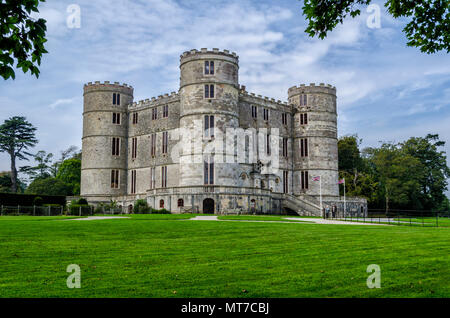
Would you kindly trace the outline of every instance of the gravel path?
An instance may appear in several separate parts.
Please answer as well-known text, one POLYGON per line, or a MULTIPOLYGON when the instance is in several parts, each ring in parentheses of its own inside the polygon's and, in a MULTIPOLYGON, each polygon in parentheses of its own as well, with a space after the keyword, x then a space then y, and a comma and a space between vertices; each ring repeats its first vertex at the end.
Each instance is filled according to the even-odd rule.
POLYGON ((130 219, 130 217, 126 217, 108 216, 93 216, 85 218, 72 219, 64 220, 67 221, 87 221, 98 220, 115 219, 130 219))
MULTIPOLYGON (((333 220, 329 220, 317 218, 283 218, 287 220, 294 221, 307 222, 319 224, 324 224, 347 225, 385 225, 383 224, 366 223, 358 222, 352 222, 333 220)), ((280 221, 269 221, 247 220, 219 220, 217 216, 197 216, 188 220, 197 221, 229 221, 246 222, 279 223, 287 223, 280 221)))

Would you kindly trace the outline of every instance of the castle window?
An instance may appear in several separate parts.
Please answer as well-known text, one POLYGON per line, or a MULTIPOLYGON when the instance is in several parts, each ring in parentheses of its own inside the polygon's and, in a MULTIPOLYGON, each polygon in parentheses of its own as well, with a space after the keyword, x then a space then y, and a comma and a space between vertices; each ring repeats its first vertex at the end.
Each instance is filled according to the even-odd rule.
POLYGON ((135 137, 136 138, 132 138, 132 159, 136 159, 137 157, 137 138, 135 137))
POLYGON ((301 185, 301 189, 303 190, 307 190, 309 187, 309 175, 308 171, 301 171, 300 179, 301 185))
POLYGON ((133 113, 132 120, 132 122, 134 125, 138 123, 138 113, 133 113))
POLYGON ((212 156, 208 156, 204 161, 204 184, 207 185, 214 185, 214 160, 212 156))
POLYGON ((306 139, 300 139, 300 149, 301 157, 308 157, 308 140, 306 139))
POLYGON ((120 94, 116 93, 113 93, 113 105, 120 105, 120 94))
POLYGON ((205 61, 205 75, 214 75, 214 61, 205 61))
POLYGON ((157 120, 158 116, 157 107, 156 107, 152 109, 152 120, 157 120))
POLYGON ((300 114, 300 125, 307 125, 308 123, 308 117, 306 113, 302 114, 300 114))
POLYGON ((287 125, 288 119, 287 121, 288 116, 287 115, 289 114, 285 113, 282 113, 282 123, 283 125, 287 125))
POLYGON ((307 106, 307 103, 308 99, 306 94, 302 94, 301 96, 300 94, 300 106, 307 106))
POLYGON ((168 150, 168 132, 166 131, 164 132, 163 133, 162 148, 162 152, 163 154, 167 154, 168 150))
POLYGON ((131 194, 135 194, 136 192, 136 170, 132 170, 131 173, 131 194))
POLYGON ((283 140, 282 151, 283 157, 288 157, 288 138, 284 137, 283 136, 283 140))
POLYGON ((118 189, 119 187, 119 170, 111 170, 111 188, 114 189, 118 189))
POLYGON ((270 120, 269 119, 269 110, 264 108, 263 111, 263 119, 266 121, 270 120))
POLYGON ((266 134, 266 154, 269 155, 271 154, 270 141, 270 134, 266 134))
POLYGON ((112 123, 115 124, 120 125, 121 114, 119 113, 113 113, 112 116, 112 123))
POLYGON ((255 118, 256 120, 257 116, 257 106, 251 106, 252 110, 252 118, 255 118))
POLYGON ((155 169, 153 166, 150 170, 150 189, 155 189, 155 183, 156 185, 155 179, 156 181, 155 169))
POLYGON ((156 156, 156 134, 152 134, 151 137, 151 156, 154 157, 156 156))
POLYGON ((120 154, 120 138, 117 138, 113 137, 112 140, 112 155, 115 156, 119 156, 120 154))
POLYGON ((168 116, 168 105, 164 105, 166 106, 163 106, 163 118, 167 118, 168 116))
POLYGON ((160 200, 160 209, 163 209, 164 207, 164 200, 160 200))
POLYGON ((162 188, 166 188, 167 186, 167 166, 163 166, 162 168, 161 166, 161 178, 162 176, 161 182, 161 186, 162 188))
POLYGON ((207 138, 214 138, 214 127, 215 125, 214 120, 214 116, 207 115, 203 118, 205 118, 204 123, 204 136, 207 138))
POLYGON ((203 87, 205 87, 204 97, 207 99, 211 99, 215 98, 215 85, 211 84, 207 84, 203 87))
POLYGON ((283 171, 283 193, 288 193, 289 189, 288 182, 289 182, 288 171, 283 171))
POLYGON ((184 200, 182 199, 178 199, 178 205, 177 203, 178 207, 184 207, 184 200))

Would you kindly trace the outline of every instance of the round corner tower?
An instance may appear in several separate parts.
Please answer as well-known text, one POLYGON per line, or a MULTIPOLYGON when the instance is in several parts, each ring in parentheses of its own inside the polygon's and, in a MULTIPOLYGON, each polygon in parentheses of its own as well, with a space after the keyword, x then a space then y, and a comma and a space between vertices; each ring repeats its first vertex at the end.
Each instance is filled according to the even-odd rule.
POLYGON ((129 104, 133 102, 133 87, 124 84, 105 82, 86 83, 84 90, 83 133, 82 145, 81 196, 85 197, 91 202, 110 201, 110 197, 123 195, 127 194, 127 140, 128 130, 127 109, 129 104))
POLYGON ((322 83, 318 86, 311 84, 307 86, 303 84, 298 87, 295 86, 289 89, 288 93, 289 103, 294 106, 294 131, 293 135, 294 139, 294 194, 300 196, 305 194, 319 198, 320 189, 319 181, 313 181, 314 177, 320 176, 322 185, 322 195, 325 200, 335 200, 339 197, 338 176, 337 104, 336 88, 322 83))
POLYGON ((217 49, 210 50, 206 49, 185 51, 180 58, 180 128, 191 132, 193 139, 193 144, 183 143, 184 148, 180 157, 180 186, 219 185, 225 186, 234 184, 239 170, 231 163, 221 163, 222 150, 210 146, 217 145, 226 132, 227 128, 239 128, 238 96, 239 92, 239 59, 236 53, 231 53, 227 50, 221 51, 217 49), (205 162, 205 153, 209 153, 207 148, 213 149, 214 170, 207 179, 204 168, 205 162))

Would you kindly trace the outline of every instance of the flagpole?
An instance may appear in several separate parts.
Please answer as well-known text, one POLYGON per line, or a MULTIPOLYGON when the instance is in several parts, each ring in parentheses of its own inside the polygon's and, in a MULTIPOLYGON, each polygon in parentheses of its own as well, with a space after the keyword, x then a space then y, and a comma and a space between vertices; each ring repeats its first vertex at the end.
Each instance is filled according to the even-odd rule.
POLYGON ((320 207, 321 213, 325 213, 323 212, 322 199, 322 193, 321 180, 322 180, 320 176, 319 178, 320 194, 320 207))

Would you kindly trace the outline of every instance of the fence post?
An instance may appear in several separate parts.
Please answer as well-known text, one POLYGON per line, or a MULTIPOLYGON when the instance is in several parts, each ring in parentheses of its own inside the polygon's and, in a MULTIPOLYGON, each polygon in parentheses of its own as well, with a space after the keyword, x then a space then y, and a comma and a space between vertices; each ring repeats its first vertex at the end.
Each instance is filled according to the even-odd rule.
POLYGON ((63 206, 60 206, 60 212, 61 210, 60 214, 62 217, 63 213, 63 206))
POLYGON ((79 216, 81 216, 81 206, 79 206, 79 216))
POLYGON ((423 228, 424 226, 424 222, 423 211, 421 211, 422 222, 423 228))
POLYGON ((436 211, 436 227, 439 227, 439 222, 438 224, 439 217, 439 213, 440 212, 436 211))
POLYGON ((35 210, 36 206, 34 204, 33 206, 33 216, 35 216, 35 210))
POLYGON ((1 205, 1 208, 0 215, 3 216, 3 205, 1 205))
POLYGON ((19 217, 20 213, 20 205, 18 205, 17 210, 17 214, 19 217))

